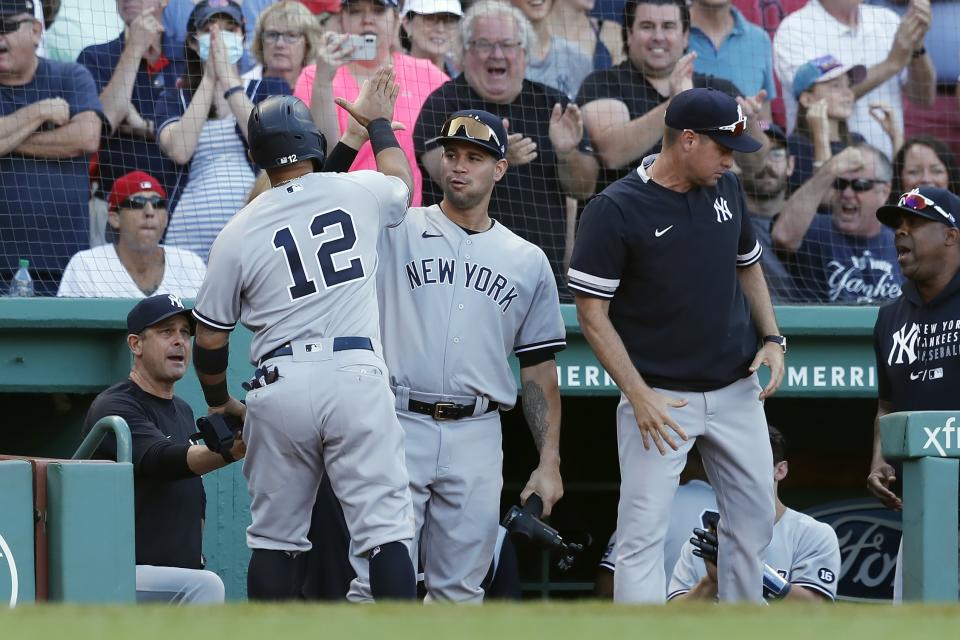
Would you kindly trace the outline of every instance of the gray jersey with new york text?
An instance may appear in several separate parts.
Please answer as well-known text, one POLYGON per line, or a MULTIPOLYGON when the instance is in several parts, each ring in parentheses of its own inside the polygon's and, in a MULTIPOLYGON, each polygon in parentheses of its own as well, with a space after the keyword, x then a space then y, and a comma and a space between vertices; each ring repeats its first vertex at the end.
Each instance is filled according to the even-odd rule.
POLYGON ((311 173, 263 193, 243 209, 224 227, 211 248, 207 273, 197 297, 194 313, 201 322, 218 329, 232 331, 238 319, 255 334, 251 346, 251 363, 288 341, 313 337, 359 336, 379 339, 378 313, 374 275, 378 268, 377 243, 383 228, 402 221, 408 201, 408 189, 402 180, 372 171, 358 171, 347 174, 311 173))
POLYGON ((542 349, 561 350, 565 345, 565 332, 555 280, 544 252, 497 222, 487 231, 471 235, 446 217, 437 205, 425 208, 411 208, 402 224, 383 232, 380 247, 381 263, 377 278, 385 359, 394 383, 421 392, 446 395, 485 396, 506 408, 514 406, 518 389, 507 356, 542 349))

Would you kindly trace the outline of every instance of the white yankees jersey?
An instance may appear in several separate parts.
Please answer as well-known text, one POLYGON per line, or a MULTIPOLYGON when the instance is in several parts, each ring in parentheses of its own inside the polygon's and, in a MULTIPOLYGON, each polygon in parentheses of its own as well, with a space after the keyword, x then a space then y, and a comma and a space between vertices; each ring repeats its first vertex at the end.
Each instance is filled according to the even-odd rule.
POLYGON ((198 294, 194 312, 198 320, 214 328, 230 331, 239 320, 254 333, 249 359, 254 363, 268 352, 291 340, 315 337, 359 336, 379 339, 378 313, 375 278, 378 265, 377 244, 383 227, 397 224, 404 218, 409 192, 403 180, 372 171, 358 171, 344 174, 311 173, 266 191, 243 209, 223 228, 212 247, 206 277, 198 294))
MULTIPOLYGON (((793 585, 809 588, 831 600, 835 600, 840 571, 841 559, 837 536, 830 525, 820 522, 809 516, 788 508, 774 527, 772 540, 764 553, 764 561, 793 585)), ((693 554, 693 547, 688 540, 683 546, 668 588, 668 600, 688 592, 707 574, 704 561, 693 554)))
POLYGON ((446 217, 437 204, 426 208, 411 208, 402 224, 383 233, 380 250, 382 264, 377 276, 377 287, 382 309, 381 323, 385 358, 393 383, 421 392, 446 395, 485 396, 508 409, 516 403, 517 387, 507 356, 542 349, 560 350, 565 347, 565 329, 559 306, 558 293, 551 267, 543 251, 497 222, 486 232, 470 234, 446 217))

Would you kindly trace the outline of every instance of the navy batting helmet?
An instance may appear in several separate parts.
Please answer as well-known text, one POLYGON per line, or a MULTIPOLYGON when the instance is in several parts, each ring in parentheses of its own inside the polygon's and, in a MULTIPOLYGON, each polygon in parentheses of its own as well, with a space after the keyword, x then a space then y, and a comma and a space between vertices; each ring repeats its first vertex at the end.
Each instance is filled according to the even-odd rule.
POLYGON ((308 107, 298 98, 287 95, 276 95, 267 98, 255 106, 250 114, 248 122, 248 136, 251 155, 255 163, 263 169, 272 169, 308 159, 314 160, 316 170, 322 170, 326 154, 326 140, 313 121, 308 107))

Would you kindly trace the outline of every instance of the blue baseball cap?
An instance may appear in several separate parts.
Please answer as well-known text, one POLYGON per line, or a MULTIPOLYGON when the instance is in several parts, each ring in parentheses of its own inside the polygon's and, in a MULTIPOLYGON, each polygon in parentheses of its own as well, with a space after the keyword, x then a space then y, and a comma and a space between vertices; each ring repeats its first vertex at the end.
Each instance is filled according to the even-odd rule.
POLYGON ((896 229, 903 214, 914 215, 945 224, 950 227, 960 228, 960 197, 945 189, 931 186, 922 186, 901 195, 897 205, 886 205, 879 208, 876 213, 877 217, 884 225, 896 229))
POLYGON ((231 0, 201 0, 194 7, 190 14, 187 24, 187 33, 195 33, 204 26, 213 18, 218 15, 223 15, 230 18, 243 27, 245 26, 245 20, 241 6, 231 0))
MULTIPOLYGON (((400 4, 399 0, 369 0, 372 2, 391 8, 399 8, 400 4)), ((359 1, 360 0, 341 0, 341 6, 344 6, 348 4, 359 1)))
POLYGON ((740 152, 755 152, 761 148, 762 143, 745 134, 747 119, 736 99, 720 91, 710 88, 694 88, 680 93, 671 100, 665 115, 665 125, 673 129, 682 130, 688 129, 706 135, 722 146, 740 152))
POLYGON ((850 65, 844 66, 834 55, 825 55, 809 61, 799 67, 795 73, 793 84, 793 95, 797 100, 803 92, 811 89, 814 84, 831 80, 845 74, 849 77, 851 86, 855 85, 862 81, 866 76, 867 71, 865 65, 850 65))
POLYGON ((192 335, 195 329, 195 321, 190 310, 185 308, 179 296, 172 294, 158 294, 144 299, 137 303, 127 315, 127 326, 128 334, 139 334, 149 327, 175 315, 182 315, 188 320, 192 335))
POLYGON ((483 148, 495 156, 498 160, 506 158, 507 142, 507 133, 500 117, 486 111, 477 109, 470 109, 454 112, 442 125, 439 136, 429 140, 427 144, 441 143, 451 140, 457 140, 469 142, 483 148))
POLYGON ((34 14, 34 4, 33 0, 0 0, 0 16, 11 16, 25 13, 30 14, 34 14))

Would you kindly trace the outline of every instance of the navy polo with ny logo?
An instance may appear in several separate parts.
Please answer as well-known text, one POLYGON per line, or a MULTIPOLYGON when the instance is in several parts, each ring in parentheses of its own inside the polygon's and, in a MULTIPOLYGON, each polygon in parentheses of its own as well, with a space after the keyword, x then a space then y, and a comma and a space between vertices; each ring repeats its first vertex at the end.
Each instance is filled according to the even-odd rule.
POLYGON ((749 220, 739 179, 729 171, 713 187, 698 187, 682 193, 668 189, 651 180, 646 172, 657 156, 650 156, 632 173, 608 187, 587 205, 581 219, 568 276, 568 285, 575 294, 610 299, 609 316, 638 371, 651 386, 675 390, 704 391, 722 388, 749 374, 748 367, 756 353, 758 338, 748 303, 737 276, 737 269, 757 263, 762 251, 749 220))

